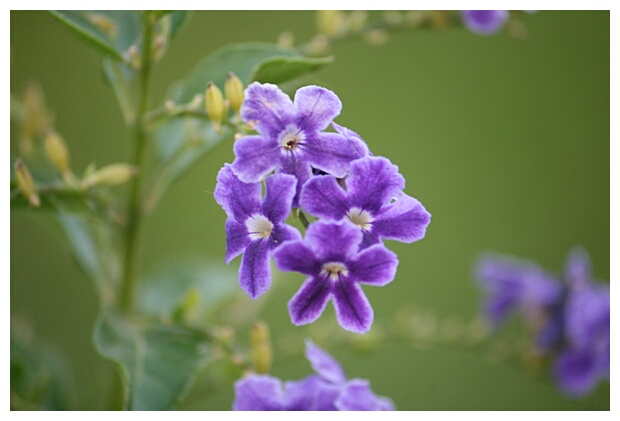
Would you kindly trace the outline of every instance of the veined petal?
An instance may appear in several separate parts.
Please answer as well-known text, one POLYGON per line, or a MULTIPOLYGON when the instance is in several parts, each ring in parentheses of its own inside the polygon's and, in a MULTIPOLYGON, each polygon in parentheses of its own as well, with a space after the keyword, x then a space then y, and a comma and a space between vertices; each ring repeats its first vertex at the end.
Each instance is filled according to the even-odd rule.
POLYGON ((306 242, 314 252, 318 259, 324 262, 334 261, 345 262, 358 251, 359 246, 362 240, 362 231, 347 220, 338 223, 318 221, 312 223, 307 230, 305 240, 306 242))
POLYGON ((246 226, 238 222, 231 218, 228 218, 225 225, 226 235, 226 264, 228 264, 237 256, 242 253, 244 249, 248 246, 251 241, 248 234, 246 226))
POLYGON ((289 124, 295 119, 295 107, 290 98, 275 85, 267 83, 263 84, 255 82, 247 86, 244 95, 244 101, 240 109, 240 114, 243 120, 247 123, 253 122, 254 126, 259 133, 274 137, 289 124))
POLYGON ((284 399, 281 381, 279 379, 265 375, 256 375, 252 374, 235 382, 235 399, 233 403, 233 410, 238 411, 267 411, 284 410, 284 399))
POLYGON ((233 172, 230 164, 225 164, 225 166, 219 171, 214 196, 217 203, 224 209, 228 216, 233 218, 242 223, 251 215, 256 213, 260 210, 261 190, 260 184, 256 183, 243 183, 233 172))
POLYGON ((269 250, 270 252, 269 242, 266 238, 253 241, 247 246, 243 255, 239 271, 239 282, 242 289, 253 299, 257 298, 269 289, 271 282, 271 272, 269 262, 269 250))
POLYGON ((306 346, 305 355, 315 372, 328 381, 334 384, 344 383, 346 380, 346 376, 340 364, 330 355, 311 341, 308 338, 305 342, 306 346))
POLYGON ((350 261, 347 266, 352 277, 358 282, 376 286, 382 286, 391 282, 395 277, 398 261, 396 254, 388 250, 381 244, 376 244, 364 250, 357 255, 354 260, 350 261))
POLYGON ((343 388, 341 396, 336 400, 335 405, 340 411, 391 411, 395 410, 393 402, 387 398, 378 396, 373 393, 367 380, 357 379, 353 379, 343 388))
POLYGON ((269 239, 270 241, 269 249, 273 252, 280 247, 286 242, 301 241, 302 237, 298 229, 294 227, 287 224, 282 223, 274 226, 273 230, 269 239))
POLYGON ((340 388, 327 382, 319 376, 313 375, 298 381, 286 382, 284 386, 286 403, 285 404, 286 410, 291 411, 335 411, 334 401, 337 399, 340 393, 340 388))
POLYGON ((299 208, 299 199, 301 190, 303 186, 312 176, 312 171, 310 166, 302 156, 291 153, 290 155, 282 157, 281 156, 279 172, 292 175, 296 177, 297 181, 295 192, 295 195, 292 202, 292 208, 299 208))
POLYGON ((267 138, 256 136, 247 136, 237 140, 234 144, 234 152, 236 157, 231 167, 236 176, 242 181, 248 183, 256 183, 262 181, 262 179, 277 168, 279 160, 279 146, 277 141, 267 138))
POLYGON ((332 122, 331 125, 336 131, 338 133, 344 136, 348 141, 352 143, 353 147, 359 152, 359 159, 365 156, 372 155, 368 148, 367 144, 361 136, 355 132, 347 128, 332 122))
POLYGON ((265 197, 262 204, 262 212, 271 222, 275 224, 283 221, 287 218, 291 211, 292 201, 295 195, 297 179, 294 176, 286 174, 274 174, 266 179, 266 190, 265 197))
POLYGON ((394 197, 398 197, 405 185, 404 177, 398 171, 398 167, 390 162, 387 158, 381 157, 374 157, 368 156, 352 162, 349 176, 346 181, 348 191, 351 205, 357 207, 375 214, 394 197))
POLYGON ((297 326, 311 323, 318 319, 324 310, 331 295, 331 284, 327 276, 315 276, 307 279, 304 283, 301 288, 289 302, 288 307, 292 323, 297 326))
POLYGON ((336 178, 329 175, 312 177, 302 188, 300 198, 300 204, 302 208, 314 216, 331 221, 338 221, 344 218, 349 208, 346 192, 337 182, 336 178))
POLYGON ((301 241, 291 241, 291 242, 283 244, 273 252, 273 257, 276 265, 279 270, 284 271, 299 272, 305 275, 312 276, 319 275, 321 268, 321 264, 316 258, 315 253, 301 241))
POLYGON ((341 102, 335 93, 325 88, 313 85, 299 88, 295 93, 294 103, 297 113, 298 125, 307 131, 321 131, 327 128, 330 123, 335 117, 339 115, 342 108, 341 102))
POLYGON ((349 277, 343 277, 333 283, 333 301, 338 322, 344 329, 361 334, 367 332, 371 327, 374 317, 373 311, 368 300, 359 286, 349 274, 349 277))
POLYGON ((373 232, 383 239, 396 240, 407 243, 411 243, 422 239, 431 220, 431 216, 422 205, 419 201, 412 197, 403 194, 394 202, 384 207, 375 217, 372 227, 373 232))
POLYGON ((347 175, 351 161, 358 159, 363 151, 359 151, 359 144, 351 141, 337 133, 319 132, 321 133, 308 134, 306 139, 300 145, 307 160, 313 167, 342 179, 347 175))

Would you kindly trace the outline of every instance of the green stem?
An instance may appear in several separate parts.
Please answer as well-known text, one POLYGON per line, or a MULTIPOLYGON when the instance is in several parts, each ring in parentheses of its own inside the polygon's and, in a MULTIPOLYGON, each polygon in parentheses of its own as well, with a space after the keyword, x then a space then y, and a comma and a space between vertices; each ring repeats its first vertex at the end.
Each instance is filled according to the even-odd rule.
POLYGON ((138 248, 139 244, 139 236, 143 212, 141 200, 141 193, 144 176, 143 166, 144 162, 147 136, 143 121, 143 117, 146 113, 148 97, 148 88, 151 65, 151 50, 153 31, 153 24, 151 12, 144 12, 144 32, 142 46, 142 65, 139 76, 139 92, 136 118, 133 127, 135 142, 133 160, 133 165, 142 170, 134 179, 130 190, 128 216, 125 238, 125 254, 122 280, 119 298, 119 305, 122 311, 127 312, 131 311, 136 280, 138 248))

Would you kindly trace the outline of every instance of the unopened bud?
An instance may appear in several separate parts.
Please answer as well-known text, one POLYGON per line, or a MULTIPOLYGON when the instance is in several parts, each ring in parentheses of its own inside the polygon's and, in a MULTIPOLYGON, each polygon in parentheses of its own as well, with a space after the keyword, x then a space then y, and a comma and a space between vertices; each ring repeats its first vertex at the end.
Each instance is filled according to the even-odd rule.
POLYGON ((206 112, 209 118, 213 121, 216 128, 217 129, 223 117, 225 109, 223 97, 221 90, 217 86, 210 81, 206 89, 205 98, 205 102, 206 112))
POLYGON ((113 39, 116 38, 117 30, 117 26, 115 22, 110 18, 104 14, 94 13, 90 12, 87 16, 89 21, 99 29, 113 39))
POLYGON ((95 171, 85 179, 83 180, 82 184, 84 188, 89 188, 95 186, 111 186, 124 183, 130 180, 137 172, 136 168, 128 164, 118 163, 105 166, 95 171))
POLYGON ((236 112, 238 113, 242 103, 244 99, 244 90, 242 81, 233 73, 229 71, 227 79, 225 83, 225 93, 226 97, 230 103, 230 107, 236 112))
POLYGON ((349 18, 349 30, 352 32, 357 32, 361 31, 366 23, 369 14, 365 11, 359 10, 355 10, 350 13, 349 18))
POLYGON ((40 205, 40 200, 38 195, 36 191, 36 187, 33 180, 31 175, 28 169, 22 160, 18 159, 15 163, 14 166, 17 184, 21 192, 28 200, 32 206, 39 207, 40 205))
POLYGON ((317 11, 316 20, 318 32, 327 36, 330 37, 337 35, 343 30, 345 18, 344 14, 340 11, 330 10, 321 10, 317 11))
POLYGON ((374 45, 380 45, 386 43, 388 40, 388 34, 386 30, 380 28, 376 28, 364 34, 364 37, 367 42, 374 45))
POLYGON ((389 24, 395 26, 402 24, 403 20, 403 16, 402 15, 399 11, 393 10, 389 10, 384 12, 383 17, 384 21, 389 24))
POLYGON ((62 175, 67 172, 69 168, 69 156, 67 147, 64 141, 60 135, 54 131, 50 131, 45 137, 44 142, 45 151, 49 160, 62 175))
POLYGON ((272 350, 269 335, 269 331, 267 325, 262 322, 257 322, 252 327, 250 333, 251 353, 250 357, 255 368, 257 374, 263 374, 268 373, 272 362, 272 350))
POLYGON ((292 32, 288 31, 284 31, 278 35, 276 42, 278 46, 285 48, 291 48, 294 46, 295 38, 292 32))

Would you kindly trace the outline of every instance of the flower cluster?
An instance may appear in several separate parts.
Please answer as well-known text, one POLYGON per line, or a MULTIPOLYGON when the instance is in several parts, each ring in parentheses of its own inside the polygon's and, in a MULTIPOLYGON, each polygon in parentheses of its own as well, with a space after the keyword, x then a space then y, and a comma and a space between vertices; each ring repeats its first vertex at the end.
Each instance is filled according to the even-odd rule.
POLYGON ((576 397, 588 394, 601 379, 609 378, 610 360, 610 293, 608 285, 593 282, 588 255, 582 249, 574 249, 568 257, 563 275, 560 279, 546 272, 534 264, 498 256, 486 257, 479 262, 477 274, 487 295, 485 314, 490 323, 498 328, 512 311, 521 313, 536 334, 536 346, 539 352, 554 357, 553 373, 557 383, 567 395, 576 397))
POLYGON ((424 237, 431 216, 420 202, 404 193, 405 179, 387 158, 372 155, 363 139, 354 132, 333 122, 343 105, 333 92, 319 86, 308 86, 298 89, 293 101, 275 85, 254 82, 246 88, 240 114, 245 123, 258 133, 240 138, 234 143, 235 161, 219 170, 214 197, 226 212, 227 262, 242 254, 239 276, 240 287, 254 299, 267 291, 271 283, 270 262, 272 257, 279 270, 300 272, 308 277, 299 291, 289 303, 290 318, 295 325, 311 323, 319 317, 330 300, 334 303, 338 321, 343 328, 358 333, 368 332, 373 320, 373 311, 359 284, 384 286, 394 279, 398 262, 396 255, 384 247, 383 240, 394 240, 411 243, 424 237), (321 220, 310 223, 303 239, 298 230, 285 223, 292 209, 309 214, 321 220), (261 182, 265 182, 265 194, 262 198, 261 182), (325 131, 331 126, 334 131, 325 131))
POLYGON ((280 379, 265 375, 251 374, 235 383, 235 399, 233 405, 233 410, 244 411, 390 411, 395 409, 391 400, 384 397, 377 396, 373 393, 367 380, 357 379, 347 380, 345 374, 337 361, 311 341, 306 340, 306 357, 310 362, 316 374, 297 381, 288 381, 283 384, 280 379))

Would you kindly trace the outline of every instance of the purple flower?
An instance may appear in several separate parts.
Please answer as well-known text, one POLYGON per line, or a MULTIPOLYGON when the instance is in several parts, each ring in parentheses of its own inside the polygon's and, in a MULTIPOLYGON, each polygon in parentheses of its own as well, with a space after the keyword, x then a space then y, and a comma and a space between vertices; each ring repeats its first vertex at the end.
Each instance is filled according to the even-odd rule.
POLYGON ((315 216, 330 221, 350 220, 363 234, 363 248, 379 242, 383 239, 396 240, 409 243, 419 240, 424 236, 431 217, 419 201, 402 193, 405 183, 403 176, 398 172, 398 168, 385 158, 368 156, 351 162, 349 174, 344 181, 346 188, 342 188, 337 179, 331 176, 317 176, 309 180, 302 188, 300 202, 303 209, 315 216))
POLYGON ((344 411, 365 410, 369 411, 394 410, 394 405, 390 399, 377 396, 371 390, 368 381, 359 379, 347 380, 345 374, 337 361, 311 341, 306 340, 306 355, 316 373, 299 381, 288 381, 283 384, 280 379, 265 375, 250 375, 236 382, 235 387, 235 400, 233 404, 233 410, 254 411, 258 410, 269 411, 330 411, 337 410, 344 411))
POLYGON ((236 141, 234 147, 236 158, 232 165, 232 169, 239 179, 249 183, 258 182, 274 171, 294 175, 298 180, 296 194, 293 201, 293 207, 298 207, 298 197, 303 183, 312 176, 312 168, 343 178, 347 173, 350 161, 367 154, 367 149, 364 143, 337 133, 329 133, 324 131, 341 110, 341 102, 333 92, 319 86, 306 86, 296 91, 294 102, 275 85, 254 82, 245 89, 245 99, 240 111, 243 120, 257 129, 258 135, 246 136, 236 141))
POLYGON ((362 334, 369 330, 373 320, 373 311, 359 284, 382 286, 392 281, 395 275, 398 262, 396 255, 387 249, 380 243, 359 251, 363 239, 362 232, 350 222, 332 223, 317 221, 309 226, 304 241, 293 241, 284 244, 274 252, 274 259, 278 268, 283 271, 296 271, 308 276, 302 287, 289 303, 289 311, 293 324, 300 325, 311 323, 321 315, 329 300, 333 299, 337 320, 344 329, 362 334))
POLYGON ((554 305, 561 297, 561 285, 549 274, 536 265, 532 263, 501 256, 487 256, 479 261, 476 269, 477 277, 486 293, 487 297, 485 304, 485 312, 488 322, 495 326, 501 325, 513 310, 520 310, 532 323, 540 323, 548 315, 547 309, 554 305))
POLYGON ((239 274, 240 287, 254 299, 267 291, 271 283, 271 275, 269 261, 271 251, 286 241, 301 239, 298 230, 284 223, 290 212, 297 181, 292 175, 278 174, 267 179, 265 197, 261 201, 261 183, 244 183, 235 176, 228 163, 218 173, 216 189, 214 195, 216 200, 224 209, 228 216, 225 227, 226 233, 226 263, 243 253, 239 274))
POLYGON ((566 346, 557 359, 555 365, 555 373, 556 379, 565 392, 571 396, 583 396, 593 390, 599 379, 609 378, 610 362, 610 295, 608 286, 598 285, 592 282, 588 255, 582 249, 576 249, 570 255, 567 262, 565 275, 569 290, 564 309, 564 329, 566 346))
POLYGON ((497 33, 504 25, 508 19, 509 15, 509 12, 505 10, 465 10, 460 12, 464 25, 472 32, 482 35, 491 35, 497 33))

